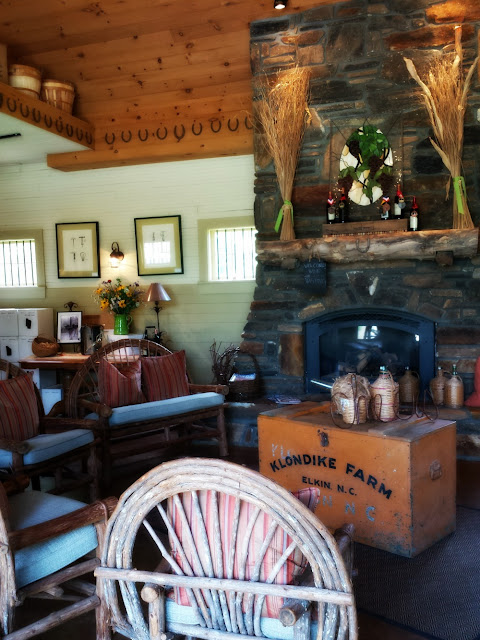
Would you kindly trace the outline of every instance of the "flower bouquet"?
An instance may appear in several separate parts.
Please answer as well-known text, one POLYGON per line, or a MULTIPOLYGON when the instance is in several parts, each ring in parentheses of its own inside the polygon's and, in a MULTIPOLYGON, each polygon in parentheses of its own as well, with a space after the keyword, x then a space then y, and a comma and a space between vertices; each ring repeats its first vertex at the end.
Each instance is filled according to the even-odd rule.
POLYGON ((128 327, 130 323, 127 316, 128 313, 140 305, 139 299, 143 292, 140 290, 138 281, 127 285, 122 284, 121 279, 119 277, 114 281, 110 280, 104 281, 101 284, 94 292, 96 298, 100 303, 101 310, 107 310, 115 315, 115 334, 128 334, 128 327))

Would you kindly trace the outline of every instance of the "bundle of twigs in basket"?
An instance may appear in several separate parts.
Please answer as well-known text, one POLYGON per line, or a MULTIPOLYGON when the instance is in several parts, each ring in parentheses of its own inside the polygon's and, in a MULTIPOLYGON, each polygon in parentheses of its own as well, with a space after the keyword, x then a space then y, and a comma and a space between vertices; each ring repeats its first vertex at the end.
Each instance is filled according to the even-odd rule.
POLYGON ((309 117, 308 100, 310 69, 302 67, 295 67, 279 73, 275 83, 266 80, 259 86, 260 100, 257 104, 257 115, 265 135, 265 143, 267 150, 274 160, 277 177, 283 201, 275 226, 277 232, 281 226, 280 240, 291 240, 295 239, 293 223, 293 207, 291 201, 294 179, 302 140, 306 124, 309 117))
POLYGON ((447 185, 447 199, 449 194, 451 179, 453 178, 454 191, 453 210, 453 229, 470 229, 474 227, 466 199, 465 181, 461 173, 461 167, 464 133, 464 118, 467 101, 467 96, 473 73, 478 61, 478 56, 474 61, 464 78, 462 64, 463 58, 461 40, 461 27, 457 26, 455 30, 455 53, 446 53, 432 62, 430 69, 424 81, 419 76, 412 60, 405 58, 408 71, 421 88, 427 110, 434 133, 435 140, 431 139, 431 143, 439 154, 451 175, 447 185))

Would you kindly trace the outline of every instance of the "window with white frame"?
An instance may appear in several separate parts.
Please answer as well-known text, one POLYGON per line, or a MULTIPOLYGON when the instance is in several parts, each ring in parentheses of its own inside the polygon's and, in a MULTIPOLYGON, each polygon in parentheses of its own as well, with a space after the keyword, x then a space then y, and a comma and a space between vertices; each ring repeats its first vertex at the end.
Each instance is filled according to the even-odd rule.
POLYGON ((19 240, 0 240, 0 287, 20 287, 37 286, 36 250, 34 238, 27 238, 19 240))
POLYGON ((45 282, 43 251, 43 234, 41 230, 5 230, 0 233, 0 287, 5 292, 10 290, 15 291, 23 290, 31 292, 34 290, 39 291, 44 288, 45 282))
POLYGON ((235 216, 230 212, 221 218, 199 219, 197 223, 198 227, 199 267, 199 278, 201 283, 214 282, 218 283, 227 282, 251 282, 255 280, 256 274, 256 231, 253 214, 249 212, 240 212, 235 216))
POLYGON ((234 281, 255 280, 256 254, 255 245, 256 229, 252 226, 243 226, 239 227, 210 229, 208 234, 209 254, 209 281, 234 281))

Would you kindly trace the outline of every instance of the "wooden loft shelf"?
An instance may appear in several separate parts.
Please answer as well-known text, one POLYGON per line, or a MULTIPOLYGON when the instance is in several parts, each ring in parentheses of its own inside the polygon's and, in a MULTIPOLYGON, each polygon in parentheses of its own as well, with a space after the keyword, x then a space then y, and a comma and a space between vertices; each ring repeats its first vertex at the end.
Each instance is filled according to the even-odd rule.
POLYGON ((45 132, 43 137, 46 153, 50 153, 50 148, 54 151, 59 147, 54 144, 49 145, 49 140, 64 140, 63 147, 66 151, 71 151, 85 149, 94 149, 95 143, 95 133, 94 126, 38 99, 32 97, 0 81, 0 135, 6 135, 19 131, 27 139, 26 147, 28 143, 29 132, 35 139, 39 133, 45 132), (70 141, 70 145, 65 141, 70 141))
POLYGON ((336 235, 288 241, 257 241, 257 260, 264 264, 281 265, 283 261, 295 259, 304 262, 314 259, 339 264, 367 261, 385 261, 409 259, 420 260, 434 260, 443 264, 450 264, 453 257, 474 257, 478 250, 478 227, 470 230, 431 230, 412 232, 393 232, 358 235, 336 235))

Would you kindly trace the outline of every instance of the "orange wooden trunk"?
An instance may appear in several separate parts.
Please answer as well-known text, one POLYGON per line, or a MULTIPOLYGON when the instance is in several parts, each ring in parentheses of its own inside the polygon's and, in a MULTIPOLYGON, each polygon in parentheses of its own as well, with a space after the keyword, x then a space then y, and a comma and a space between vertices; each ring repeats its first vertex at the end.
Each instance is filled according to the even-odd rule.
POLYGON ((345 429, 336 426, 330 415, 329 403, 304 403, 262 413, 258 417, 260 472, 293 492, 308 485, 320 488, 321 498, 315 514, 332 530, 347 522, 355 523, 355 539, 359 542, 411 558, 455 530, 456 458, 456 422, 413 418, 386 423, 370 422, 345 429))

